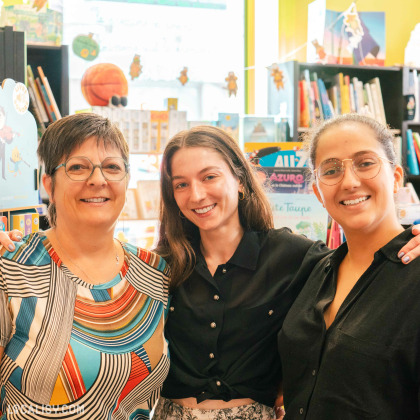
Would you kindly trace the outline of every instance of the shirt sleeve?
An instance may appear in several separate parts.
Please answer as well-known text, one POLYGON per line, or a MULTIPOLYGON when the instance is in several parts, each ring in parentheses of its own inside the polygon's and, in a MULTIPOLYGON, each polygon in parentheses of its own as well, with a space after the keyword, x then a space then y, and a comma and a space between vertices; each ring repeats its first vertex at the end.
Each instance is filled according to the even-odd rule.
POLYGON ((8 302, 6 280, 5 282, 4 274, 3 257, 0 256, 0 347, 6 347, 9 341, 11 335, 12 329, 12 323, 11 316, 9 311, 8 302))

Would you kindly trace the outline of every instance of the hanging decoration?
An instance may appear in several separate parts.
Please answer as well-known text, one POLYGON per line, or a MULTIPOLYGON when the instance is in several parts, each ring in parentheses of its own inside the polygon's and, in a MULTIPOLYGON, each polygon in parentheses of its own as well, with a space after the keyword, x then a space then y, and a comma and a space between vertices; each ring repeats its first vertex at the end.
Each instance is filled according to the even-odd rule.
POLYGON ((187 66, 186 68, 185 66, 182 71, 181 69, 180 76, 179 75, 178 79, 181 83, 183 86, 187 83, 189 79, 187 74, 188 70, 187 66))
POLYGON ((345 26, 345 29, 350 35, 348 39, 349 43, 349 50, 352 51, 357 48, 362 39, 364 35, 364 32, 361 21, 357 12, 355 3, 352 3, 350 7, 344 12, 344 17, 343 22, 345 26))
POLYGON ((35 8, 38 13, 43 7, 44 7, 48 0, 34 0, 33 5, 32 3, 32 8, 35 8))
POLYGON ((131 77, 131 80, 135 80, 134 79, 139 77, 142 72, 142 67, 143 67, 140 63, 140 55, 136 54, 135 54, 132 62, 130 65, 130 71, 129 73, 131 77))
POLYGON ((92 66, 87 69, 84 74, 81 81, 81 87, 83 95, 88 103, 92 106, 106 106, 111 105, 116 106, 120 105, 127 106, 128 83, 123 71, 116 65, 109 63, 101 63, 92 66))
POLYGON ((273 81, 277 89, 277 90, 284 89, 284 78, 283 71, 281 71, 276 63, 273 63, 271 67, 271 76, 273 77, 273 81))
POLYGON ((93 38, 93 33, 89 33, 88 35, 80 35, 74 38, 72 45, 73 52, 79 57, 87 61, 92 61, 97 58, 100 49, 99 45, 93 38))
POLYGON ((234 72, 230 71, 225 79, 225 80, 227 83, 227 87, 229 94, 229 98, 233 93, 236 97, 237 89, 238 89, 236 81, 238 78, 235 76, 234 72))

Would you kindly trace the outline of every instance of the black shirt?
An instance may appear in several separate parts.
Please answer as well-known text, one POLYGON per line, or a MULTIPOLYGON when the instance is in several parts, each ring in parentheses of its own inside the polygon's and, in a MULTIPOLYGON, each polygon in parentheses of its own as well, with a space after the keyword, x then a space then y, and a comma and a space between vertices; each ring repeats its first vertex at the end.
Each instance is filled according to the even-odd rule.
POLYGON ((328 251, 324 244, 312 242, 304 237, 293 234, 286 228, 265 233, 246 232, 231 259, 226 264, 218 266, 213 278, 197 245, 197 263, 193 274, 176 289, 172 297, 165 333, 168 340, 171 360, 170 372, 164 384, 162 395, 167 398, 179 398, 196 397, 198 402, 208 399, 222 399, 226 401, 237 398, 251 398, 269 406, 273 405, 281 379, 280 362, 277 350, 277 335, 287 312, 301 289, 312 268, 328 251), (306 262, 302 267, 304 257, 306 262))
POLYGON ((342 304, 331 326, 326 330, 323 313, 335 296, 337 273, 338 268, 347 251, 347 244, 343 245, 317 265, 289 313, 279 336, 279 344, 283 369, 283 379, 286 419, 331 420, 379 419, 400 420, 420 419, 419 402, 420 362, 420 259, 403 266, 397 256, 398 251, 412 236, 410 228, 395 238, 377 252, 371 265, 359 279, 342 304))

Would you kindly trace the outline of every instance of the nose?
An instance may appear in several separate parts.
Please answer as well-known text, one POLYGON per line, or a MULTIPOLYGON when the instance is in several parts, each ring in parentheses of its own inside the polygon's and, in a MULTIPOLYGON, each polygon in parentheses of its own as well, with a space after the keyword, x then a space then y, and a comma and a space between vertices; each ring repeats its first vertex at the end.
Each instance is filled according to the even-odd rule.
POLYGON ((360 185, 360 180, 358 176, 356 174, 353 168, 351 159, 347 160, 348 159, 344 160, 343 159, 344 171, 342 182, 342 188, 347 189, 351 189, 356 187, 360 185))
POLYGON ((106 180, 102 173, 100 165, 94 165, 93 170, 89 178, 88 177, 88 182, 91 184, 105 184, 106 182, 106 180))
POLYGON ((198 182, 193 182, 191 185, 191 195, 190 197, 192 201, 197 202, 201 201, 205 196, 205 191, 202 185, 198 182))

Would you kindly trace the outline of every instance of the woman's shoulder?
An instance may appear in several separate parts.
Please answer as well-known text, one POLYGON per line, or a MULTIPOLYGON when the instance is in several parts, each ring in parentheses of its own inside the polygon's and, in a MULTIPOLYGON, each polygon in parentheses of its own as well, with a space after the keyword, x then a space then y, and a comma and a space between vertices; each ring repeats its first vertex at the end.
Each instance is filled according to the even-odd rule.
POLYGON ((169 267, 167 263, 164 258, 163 258, 153 251, 142 248, 131 244, 126 243, 122 246, 128 251, 137 259, 142 263, 145 264, 151 268, 161 272, 162 274, 167 275, 169 274, 169 267))

